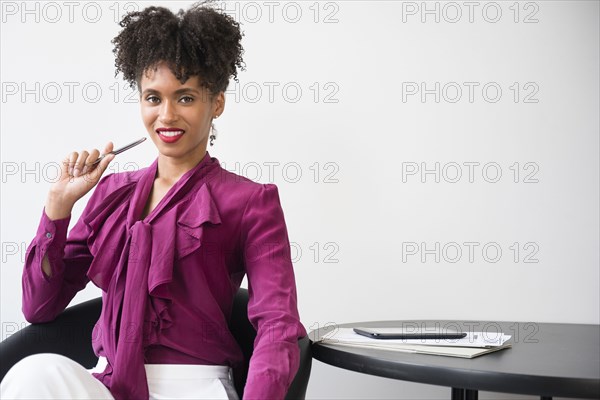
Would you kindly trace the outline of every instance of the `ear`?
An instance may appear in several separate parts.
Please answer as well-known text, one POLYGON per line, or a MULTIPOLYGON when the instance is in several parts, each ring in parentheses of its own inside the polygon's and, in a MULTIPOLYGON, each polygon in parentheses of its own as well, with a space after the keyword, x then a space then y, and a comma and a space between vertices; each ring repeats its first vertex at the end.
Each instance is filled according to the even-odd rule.
POLYGON ((213 101, 213 116, 219 116, 223 113, 225 105, 225 96, 223 91, 217 93, 214 98, 213 101))

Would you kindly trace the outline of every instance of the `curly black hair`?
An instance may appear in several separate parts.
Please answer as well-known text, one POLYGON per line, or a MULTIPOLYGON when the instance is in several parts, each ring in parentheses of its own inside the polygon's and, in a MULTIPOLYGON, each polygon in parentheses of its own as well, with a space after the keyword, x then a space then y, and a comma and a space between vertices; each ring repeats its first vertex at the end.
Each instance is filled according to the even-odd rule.
POLYGON ((124 78, 132 88, 139 87, 142 75, 149 69, 155 69, 160 62, 165 62, 176 77, 182 83, 192 76, 198 76, 203 87, 207 88, 212 95, 226 90, 231 76, 237 82, 237 67, 245 71, 242 55, 244 51, 241 42, 243 34, 240 30, 239 23, 230 16, 212 6, 213 0, 208 0, 195 3, 186 11, 180 9, 176 15, 167 8, 152 6, 139 11, 130 12, 120 21, 120 26, 124 28, 111 42, 115 45, 113 52, 115 56, 115 78, 121 70, 124 78))

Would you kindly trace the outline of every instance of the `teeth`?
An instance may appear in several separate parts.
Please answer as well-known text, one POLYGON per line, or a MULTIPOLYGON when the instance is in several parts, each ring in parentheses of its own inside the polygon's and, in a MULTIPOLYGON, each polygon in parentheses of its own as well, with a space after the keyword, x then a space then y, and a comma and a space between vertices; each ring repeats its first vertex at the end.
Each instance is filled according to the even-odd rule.
POLYGON ((180 135, 184 133, 184 131, 182 130, 180 131, 159 131, 160 134, 167 137, 172 137, 180 135))

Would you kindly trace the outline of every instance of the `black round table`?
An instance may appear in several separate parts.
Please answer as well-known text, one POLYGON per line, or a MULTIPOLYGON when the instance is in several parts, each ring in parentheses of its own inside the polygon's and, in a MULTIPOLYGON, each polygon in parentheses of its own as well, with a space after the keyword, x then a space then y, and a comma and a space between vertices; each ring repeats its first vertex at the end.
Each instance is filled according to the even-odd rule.
POLYGON ((465 399, 477 399, 478 390, 508 393, 537 395, 544 399, 559 396, 578 398, 600 398, 600 325, 477 321, 424 321, 370 321, 324 326, 309 333, 314 358, 330 365, 367 374, 408 381, 452 387, 451 396, 452 400, 465 399), (511 336, 512 347, 470 359, 351 347, 317 341, 325 335, 331 338, 336 328, 369 327, 401 327, 407 324, 433 326, 471 331, 500 332, 511 336))

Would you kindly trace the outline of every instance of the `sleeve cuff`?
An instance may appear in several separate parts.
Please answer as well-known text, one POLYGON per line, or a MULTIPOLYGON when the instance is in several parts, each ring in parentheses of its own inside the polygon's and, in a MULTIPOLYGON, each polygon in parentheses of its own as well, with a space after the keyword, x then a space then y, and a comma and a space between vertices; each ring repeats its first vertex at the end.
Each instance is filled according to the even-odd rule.
POLYGON ((39 245, 52 243, 56 238, 66 241, 68 227, 71 219, 71 215, 64 218, 55 220, 51 220, 47 215, 44 208, 38 227, 37 236, 39 245))
POLYGON ((67 232, 71 217, 71 215, 61 219, 51 220, 47 215, 44 207, 38 228, 35 240, 40 256, 47 254, 49 259, 52 271, 52 276, 48 277, 43 271, 41 267, 42 263, 40 258, 40 272, 47 283, 50 282, 60 271, 55 271, 53 267, 56 256, 62 257, 61 252, 67 240, 67 232))

